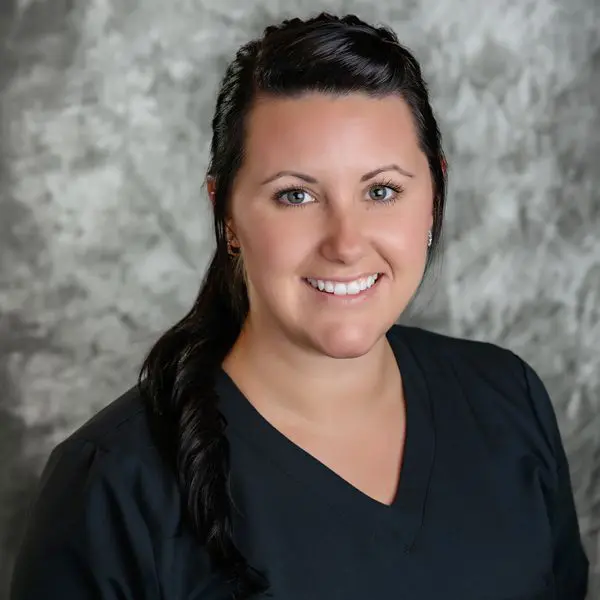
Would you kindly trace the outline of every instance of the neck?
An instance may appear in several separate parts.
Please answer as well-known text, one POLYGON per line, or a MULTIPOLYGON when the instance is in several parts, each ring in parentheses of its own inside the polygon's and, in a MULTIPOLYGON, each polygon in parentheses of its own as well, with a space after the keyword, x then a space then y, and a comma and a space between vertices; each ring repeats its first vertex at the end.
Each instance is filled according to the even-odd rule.
POLYGON ((342 359, 329 357, 295 343, 278 331, 255 328, 249 319, 245 324, 233 348, 223 363, 223 368, 232 378, 251 403, 263 414, 267 412, 277 421, 325 429, 329 427, 348 428, 364 423, 397 400, 396 385, 390 386, 390 381, 401 383, 395 356, 385 336, 378 340, 368 353, 360 357, 342 359))

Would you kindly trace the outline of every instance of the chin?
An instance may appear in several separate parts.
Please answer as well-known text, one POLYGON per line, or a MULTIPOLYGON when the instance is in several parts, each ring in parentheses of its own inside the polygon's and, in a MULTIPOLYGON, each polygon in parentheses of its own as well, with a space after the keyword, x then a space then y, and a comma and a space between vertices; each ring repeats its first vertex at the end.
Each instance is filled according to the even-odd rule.
POLYGON ((311 332, 310 337, 314 347, 324 354, 332 358, 357 358, 366 355, 375 345, 383 334, 377 327, 355 327, 346 325, 333 328, 326 328, 318 332, 311 332))

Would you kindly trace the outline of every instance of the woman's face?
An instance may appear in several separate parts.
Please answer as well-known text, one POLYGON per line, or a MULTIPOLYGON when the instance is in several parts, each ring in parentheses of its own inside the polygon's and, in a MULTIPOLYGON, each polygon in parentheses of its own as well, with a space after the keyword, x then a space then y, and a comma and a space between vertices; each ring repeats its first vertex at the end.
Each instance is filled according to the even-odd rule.
POLYGON ((427 158, 419 148, 410 108, 396 95, 378 99, 359 94, 337 97, 321 94, 309 94, 296 99, 262 98, 248 115, 244 162, 233 185, 230 226, 241 248, 248 287, 251 331, 263 336, 282 336, 309 351, 334 357, 356 357, 365 354, 400 316, 421 282, 426 261, 428 231, 432 225, 433 189, 427 158))

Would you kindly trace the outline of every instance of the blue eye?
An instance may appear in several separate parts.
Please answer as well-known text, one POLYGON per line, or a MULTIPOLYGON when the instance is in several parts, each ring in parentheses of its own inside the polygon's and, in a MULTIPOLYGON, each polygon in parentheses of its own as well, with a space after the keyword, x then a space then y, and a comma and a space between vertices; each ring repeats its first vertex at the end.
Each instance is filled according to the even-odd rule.
POLYGON ((391 199, 390 196, 386 195, 386 191, 391 193, 392 198, 394 191, 390 187, 386 186, 377 185, 370 189, 371 197, 373 200, 380 201, 388 201, 391 199), (374 194, 373 192, 379 192, 374 194))
POLYGON ((374 184, 369 191, 370 198, 379 203, 391 203, 396 201, 399 195, 403 192, 403 188, 395 184, 394 182, 387 181, 374 184), (375 195, 371 193, 375 191, 375 195))
POLYGON ((301 204, 304 200, 307 193, 302 190, 292 190, 283 194, 283 197, 291 204, 301 204))
POLYGON ((302 206, 311 202, 309 201, 310 196, 309 192, 301 188, 285 188, 275 192, 274 196, 275 200, 285 206, 302 206))

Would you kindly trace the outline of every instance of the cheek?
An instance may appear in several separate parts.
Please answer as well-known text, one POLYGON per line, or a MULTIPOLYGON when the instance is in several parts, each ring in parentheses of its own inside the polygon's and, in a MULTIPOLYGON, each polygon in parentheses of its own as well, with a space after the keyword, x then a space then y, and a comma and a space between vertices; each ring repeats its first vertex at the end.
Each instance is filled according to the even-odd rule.
MULTIPOLYGON (((312 243, 311 236, 307 234, 305 227, 293 226, 293 214, 291 218, 267 219, 263 218, 254 223, 250 223, 246 230, 239 232, 241 243, 244 249, 244 258, 248 276, 256 281, 267 277, 271 280, 279 275, 286 276, 298 268, 299 264, 304 260, 309 252, 312 243)), ((290 211, 299 210, 291 208, 290 211)))
POLYGON ((418 210, 420 211, 401 211, 380 220, 374 236, 381 248, 390 259, 399 263, 411 263, 419 267, 420 260, 425 258, 427 251, 427 233, 431 225, 430 212, 418 210))

